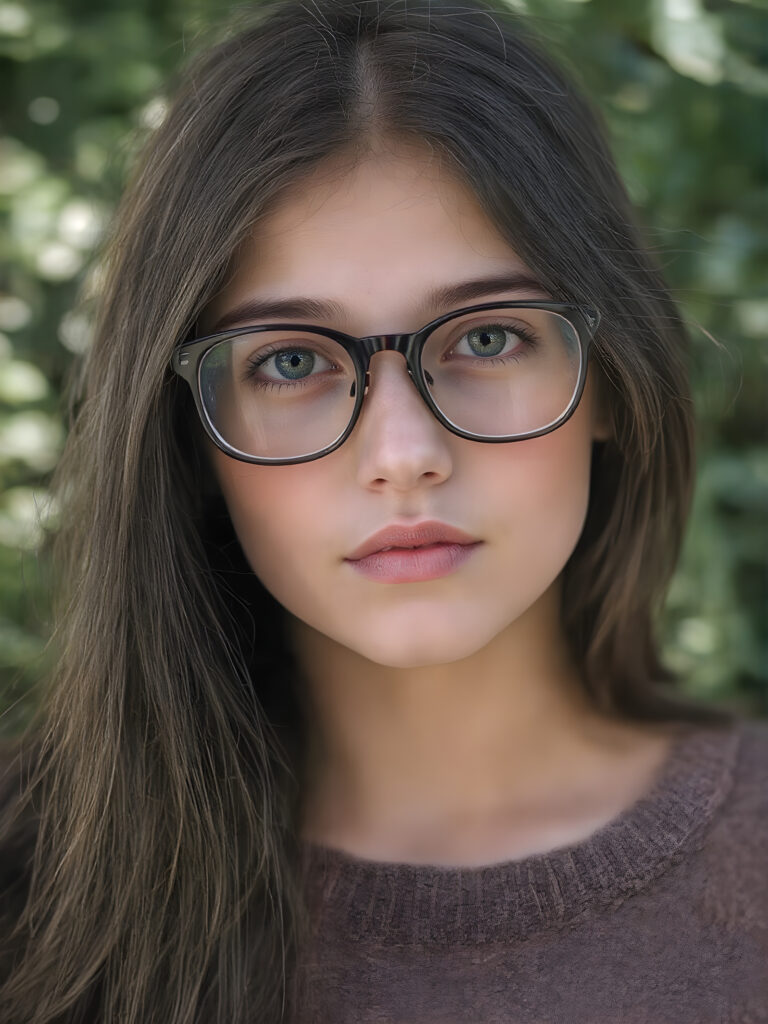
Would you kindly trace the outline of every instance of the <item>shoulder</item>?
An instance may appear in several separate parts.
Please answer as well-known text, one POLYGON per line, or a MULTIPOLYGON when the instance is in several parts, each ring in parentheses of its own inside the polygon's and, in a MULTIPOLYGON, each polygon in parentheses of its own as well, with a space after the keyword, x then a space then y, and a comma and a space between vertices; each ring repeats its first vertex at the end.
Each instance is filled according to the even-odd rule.
POLYGON ((717 779, 722 785, 711 795, 716 805, 706 843, 711 880, 722 901, 729 895, 742 904, 747 917, 753 920, 760 918, 760 927, 768 929, 768 810, 768 720, 739 718, 734 724, 730 735, 723 737, 721 766, 723 770, 717 779))
POLYGON ((768 954, 768 761, 768 722, 756 719, 739 719, 722 740, 709 762, 717 767, 716 778, 718 786, 704 789, 710 810, 706 827, 701 830, 699 846, 680 896, 689 918, 695 922, 703 941, 715 944, 720 963, 727 964, 733 990, 729 998, 746 1013, 766 1005, 765 965, 768 954))
POLYGON ((736 738, 736 753, 733 769, 733 797, 745 803, 753 803, 756 810, 760 807, 768 808, 768 719, 756 718, 738 718, 733 727, 736 738))
POLYGON ((742 747, 748 750, 762 765, 764 771, 768 772, 768 718, 743 718, 738 720, 737 725, 742 737, 742 747))
POLYGON ((733 787, 730 803, 733 809, 751 818, 755 824, 762 824, 768 831, 768 719, 753 719, 741 718, 734 726, 737 736, 737 747, 733 775, 733 787))

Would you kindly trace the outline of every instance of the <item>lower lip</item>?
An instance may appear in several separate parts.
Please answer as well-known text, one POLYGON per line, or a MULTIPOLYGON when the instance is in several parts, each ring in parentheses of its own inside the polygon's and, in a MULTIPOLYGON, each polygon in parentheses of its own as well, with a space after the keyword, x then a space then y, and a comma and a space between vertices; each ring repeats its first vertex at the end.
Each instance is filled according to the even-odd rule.
POLYGON ((410 550, 398 549, 377 552, 358 560, 347 560, 354 570, 371 580, 389 583, 402 583, 426 581, 439 578, 449 574, 469 559, 481 542, 468 545, 456 544, 437 544, 410 550))

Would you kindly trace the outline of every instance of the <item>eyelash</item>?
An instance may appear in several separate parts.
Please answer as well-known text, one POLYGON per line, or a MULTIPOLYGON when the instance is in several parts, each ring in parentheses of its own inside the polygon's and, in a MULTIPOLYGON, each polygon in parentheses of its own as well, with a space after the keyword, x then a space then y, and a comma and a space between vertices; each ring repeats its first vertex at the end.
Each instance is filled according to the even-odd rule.
MULTIPOLYGON (((260 352, 257 358, 249 358, 242 380, 250 382, 253 387, 259 390, 281 390, 287 387, 295 390, 310 383, 317 375, 293 381, 282 381, 261 379, 256 376, 256 371, 274 355, 290 349, 288 345, 274 345, 260 352)), ((484 364, 491 365, 512 361, 517 362, 538 345, 538 338, 528 329, 517 325, 513 327, 500 323, 496 324, 481 324, 484 328, 493 327, 512 332, 525 343, 525 350, 522 354, 514 353, 484 359, 479 357, 484 364)), ((455 348, 473 328, 469 328, 456 342, 455 348)), ((295 351, 303 351, 297 345, 295 351)), ((331 369, 338 368, 331 365, 331 369)))

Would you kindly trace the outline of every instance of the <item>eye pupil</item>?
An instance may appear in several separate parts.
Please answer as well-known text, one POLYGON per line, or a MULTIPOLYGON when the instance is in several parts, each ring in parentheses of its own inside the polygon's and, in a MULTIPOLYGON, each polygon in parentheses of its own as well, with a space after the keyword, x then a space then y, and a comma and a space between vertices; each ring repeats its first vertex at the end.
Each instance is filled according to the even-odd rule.
POLYGON ((275 358, 275 365, 279 372, 288 375, 290 379, 297 379, 301 376, 305 376, 311 372, 314 366, 315 360, 315 355, 310 351, 298 350, 294 350, 289 352, 279 352, 275 358), (298 370, 299 372, 298 376, 294 373, 298 370))
POLYGON ((470 346, 480 353, 485 354, 490 353, 495 355, 500 353, 504 348, 506 341, 506 331, 502 328, 492 328, 476 328, 471 330, 468 336, 470 346))

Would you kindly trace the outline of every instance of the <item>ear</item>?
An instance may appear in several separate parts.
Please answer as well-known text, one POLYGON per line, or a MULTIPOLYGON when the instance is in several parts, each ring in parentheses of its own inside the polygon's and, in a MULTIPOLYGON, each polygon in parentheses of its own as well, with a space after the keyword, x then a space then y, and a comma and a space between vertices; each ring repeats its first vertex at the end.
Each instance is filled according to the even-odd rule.
POLYGON ((593 423, 592 436, 592 440, 603 442, 610 440, 614 436, 612 427, 608 421, 607 417, 597 415, 593 423))
POLYGON ((605 379, 599 371, 595 370, 592 374, 592 441, 609 441, 614 435, 610 405, 608 395, 608 390, 605 379))
POLYGON ((200 490, 204 500, 214 499, 221 496, 221 489, 214 468, 212 454, 214 447, 196 416, 193 428, 193 440, 192 444, 197 464, 197 477, 199 482, 200 490))
POLYGON ((202 482, 204 494, 208 498, 218 498, 222 496, 220 484, 214 468, 212 455, 213 449, 213 445, 206 436, 203 448, 203 467, 202 482))

